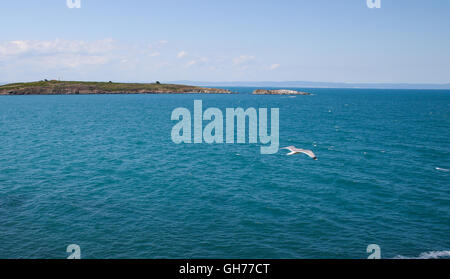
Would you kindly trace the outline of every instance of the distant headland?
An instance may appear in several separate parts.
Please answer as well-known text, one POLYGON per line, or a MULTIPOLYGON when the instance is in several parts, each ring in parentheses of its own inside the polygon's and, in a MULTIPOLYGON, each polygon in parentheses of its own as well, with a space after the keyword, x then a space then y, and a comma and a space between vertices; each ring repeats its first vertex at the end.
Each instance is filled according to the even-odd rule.
POLYGON ((108 94, 186 94, 190 93, 209 94, 231 94, 231 90, 213 88, 209 88, 194 86, 174 84, 162 84, 158 82, 152 83, 125 83, 103 82, 60 81, 54 80, 43 80, 43 81, 23 83, 13 83, 0 86, 0 95, 69 95, 108 94))

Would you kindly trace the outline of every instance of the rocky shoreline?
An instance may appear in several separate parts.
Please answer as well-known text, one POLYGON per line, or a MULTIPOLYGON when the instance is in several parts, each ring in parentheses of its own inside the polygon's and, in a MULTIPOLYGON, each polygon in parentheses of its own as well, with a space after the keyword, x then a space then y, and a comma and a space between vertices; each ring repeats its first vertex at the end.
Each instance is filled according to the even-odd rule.
POLYGON ((254 95, 313 95, 310 93, 297 91, 295 90, 285 90, 287 89, 272 90, 258 89, 253 92, 254 95))

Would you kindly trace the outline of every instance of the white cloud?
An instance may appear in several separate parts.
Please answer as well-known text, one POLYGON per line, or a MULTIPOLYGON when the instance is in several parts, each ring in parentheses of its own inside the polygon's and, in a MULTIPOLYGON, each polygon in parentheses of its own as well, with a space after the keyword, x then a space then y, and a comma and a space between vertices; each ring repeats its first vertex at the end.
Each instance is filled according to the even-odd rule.
POLYGON ((190 67, 198 63, 197 62, 196 60, 192 60, 190 61, 186 64, 186 67, 190 67))
POLYGON ((67 78, 74 79, 120 79, 126 77, 131 80, 136 80, 150 75, 161 76, 157 79, 163 80, 164 76, 168 81, 174 76, 192 75, 212 77, 218 73, 238 73, 235 75, 248 74, 250 68, 257 70, 262 66, 265 70, 279 68, 278 64, 259 65, 255 56, 249 55, 240 55, 233 56, 213 54, 208 54, 199 55, 195 53, 189 53, 182 45, 175 53, 172 47, 167 49, 167 41, 155 41, 151 44, 138 44, 116 41, 109 39, 90 41, 57 39, 55 40, 30 40, 0 41, 0 77, 11 81, 20 80, 41 79, 46 77, 63 75, 67 78))
POLYGON ((102 56, 90 55, 88 56, 84 55, 74 54, 72 55, 64 55, 50 56, 42 57, 34 61, 34 63, 38 63, 47 67, 56 68, 54 67, 72 68, 76 68, 83 65, 101 65, 106 63, 110 60, 106 57, 102 56))
POLYGON ((186 67, 190 67, 197 64, 204 64, 208 62, 210 60, 206 57, 203 57, 189 61, 186 65, 186 67))
POLYGON ((187 52, 186 51, 182 51, 177 54, 177 58, 182 58, 186 56, 187 56, 187 52))
POLYGON ((236 65, 241 65, 249 62, 255 59, 255 56, 242 55, 233 59, 233 64, 236 65))
POLYGON ((110 39, 101 40, 92 42, 63 40, 58 39, 51 41, 31 41, 27 40, 3 42, 0 43, 0 56, 6 57, 27 54, 41 55, 50 54, 72 53, 85 54, 96 54, 108 52, 114 49, 114 41, 110 39))
POLYGON ((160 40, 160 41, 148 45, 148 48, 151 50, 161 49, 164 46, 169 43, 168 41, 164 40, 160 40))
POLYGON ((34 41, 28 40, 0 42, 0 60, 8 61, 8 63, 21 65, 22 67, 33 66, 37 68, 75 68, 82 65, 99 65, 107 63, 109 59, 109 53, 115 48, 113 39, 108 39, 90 42, 65 40, 56 39, 51 41, 34 41))
POLYGON ((27 52, 29 49, 28 43, 25 41, 9 41, 11 42, 6 42, 0 43, 0 57, 3 56, 12 56, 21 54, 27 52))
POLYGON ((269 68, 269 70, 274 70, 280 67, 282 65, 278 64, 272 64, 269 68))

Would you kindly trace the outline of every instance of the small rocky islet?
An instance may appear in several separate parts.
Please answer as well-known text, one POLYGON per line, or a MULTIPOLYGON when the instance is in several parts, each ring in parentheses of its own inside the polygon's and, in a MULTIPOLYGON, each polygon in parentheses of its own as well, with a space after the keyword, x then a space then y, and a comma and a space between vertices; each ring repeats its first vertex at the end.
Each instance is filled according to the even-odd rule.
POLYGON ((254 96, 255 95, 313 95, 310 93, 293 90, 282 89, 272 90, 260 89, 253 91, 254 96))

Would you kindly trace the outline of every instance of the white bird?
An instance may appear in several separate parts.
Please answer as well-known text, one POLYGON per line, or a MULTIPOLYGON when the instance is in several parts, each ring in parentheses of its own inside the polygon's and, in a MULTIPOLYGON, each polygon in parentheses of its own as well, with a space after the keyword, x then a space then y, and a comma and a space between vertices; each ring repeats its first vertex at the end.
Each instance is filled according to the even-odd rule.
POLYGON ((317 156, 315 155, 313 151, 309 150, 299 149, 294 146, 289 146, 281 149, 286 149, 290 151, 292 151, 291 152, 287 154, 289 156, 297 154, 305 154, 309 156, 311 158, 315 160, 318 160, 317 156))

